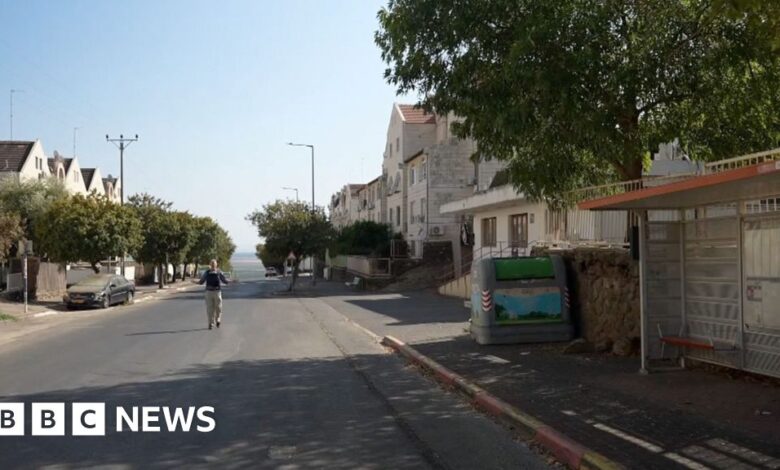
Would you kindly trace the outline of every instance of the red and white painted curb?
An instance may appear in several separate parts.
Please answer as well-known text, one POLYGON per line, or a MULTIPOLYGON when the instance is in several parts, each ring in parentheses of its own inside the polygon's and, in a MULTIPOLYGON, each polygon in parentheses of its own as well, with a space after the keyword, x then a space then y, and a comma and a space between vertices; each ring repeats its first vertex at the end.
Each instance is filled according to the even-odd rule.
POLYGON ((386 336, 381 340, 382 344, 395 350, 408 359, 432 372, 438 380, 448 385, 455 387, 468 396, 477 407, 492 415, 510 422, 532 436, 534 440, 552 454, 561 462, 573 469, 620 469, 624 467, 591 450, 566 436, 560 432, 498 398, 482 388, 419 352, 400 340, 392 336, 386 336))

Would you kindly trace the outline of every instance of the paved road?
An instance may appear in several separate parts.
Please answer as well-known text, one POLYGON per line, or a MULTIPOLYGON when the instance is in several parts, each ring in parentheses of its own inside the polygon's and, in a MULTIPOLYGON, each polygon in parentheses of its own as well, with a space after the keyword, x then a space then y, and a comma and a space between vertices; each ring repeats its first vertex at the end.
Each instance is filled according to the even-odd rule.
POLYGON ((459 397, 446 392, 382 349, 377 343, 320 299, 269 296, 279 285, 272 280, 234 285, 225 292, 225 315, 222 329, 208 331, 201 292, 178 293, 157 301, 57 320, 54 327, 0 346, 0 402, 26 402, 26 437, 0 437, 0 468, 147 467, 294 468, 545 468, 541 459, 499 425, 472 410, 459 397), (184 432, 137 433, 116 431, 115 408, 152 405, 173 407, 214 406, 217 425, 212 433, 184 432), (106 402, 106 437, 72 437, 68 420, 65 437, 30 437, 30 405, 36 402, 85 402, 106 402))

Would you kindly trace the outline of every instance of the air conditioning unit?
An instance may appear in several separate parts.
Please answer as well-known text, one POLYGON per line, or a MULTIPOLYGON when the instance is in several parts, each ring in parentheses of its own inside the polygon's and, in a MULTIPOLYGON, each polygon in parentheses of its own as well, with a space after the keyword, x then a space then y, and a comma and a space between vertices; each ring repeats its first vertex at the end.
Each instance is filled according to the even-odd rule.
POLYGON ((445 232, 445 226, 443 225, 431 225, 429 228, 429 235, 434 237, 439 236, 443 236, 445 232))

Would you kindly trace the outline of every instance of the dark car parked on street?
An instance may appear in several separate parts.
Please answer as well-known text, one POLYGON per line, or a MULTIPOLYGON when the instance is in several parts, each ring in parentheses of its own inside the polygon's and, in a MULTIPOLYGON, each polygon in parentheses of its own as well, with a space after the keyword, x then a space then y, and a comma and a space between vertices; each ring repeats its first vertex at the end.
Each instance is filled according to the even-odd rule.
POLYGON ((107 308, 114 304, 123 303, 128 304, 132 303, 135 295, 135 286, 122 276, 107 274, 94 274, 74 284, 67 289, 67 292, 63 299, 67 308, 88 307, 92 307, 107 308))
POLYGON ((273 267, 267 267, 265 271, 265 277, 275 277, 278 275, 277 270, 273 267))

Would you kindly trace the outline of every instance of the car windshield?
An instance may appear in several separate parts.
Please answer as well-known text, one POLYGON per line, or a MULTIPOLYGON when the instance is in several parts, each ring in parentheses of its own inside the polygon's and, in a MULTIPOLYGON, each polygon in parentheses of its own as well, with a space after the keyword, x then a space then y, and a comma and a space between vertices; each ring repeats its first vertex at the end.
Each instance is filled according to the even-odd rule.
POLYGON ((90 286, 101 287, 105 286, 108 282, 108 278, 101 276, 91 276, 78 282, 77 285, 84 286, 90 286))

